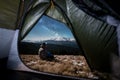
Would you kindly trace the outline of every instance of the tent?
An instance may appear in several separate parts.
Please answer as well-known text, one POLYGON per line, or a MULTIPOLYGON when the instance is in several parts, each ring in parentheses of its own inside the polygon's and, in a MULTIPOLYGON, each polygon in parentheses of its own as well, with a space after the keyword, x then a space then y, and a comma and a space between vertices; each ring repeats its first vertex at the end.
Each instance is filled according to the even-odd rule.
MULTIPOLYGON (((0 38, 1 38, 0 42, 3 46, 1 47, 0 52, 5 58, 8 54, 10 49, 10 45, 12 41, 12 39, 15 33, 15 30, 20 30, 19 39, 20 40, 22 40, 30 31, 41 16, 52 6, 53 6, 64 16, 66 20, 66 24, 70 26, 69 27, 77 41, 79 45, 82 49, 82 51, 90 67, 93 71, 96 70, 107 73, 113 74, 119 77, 120 73, 115 69, 118 68, 120 63, 119 56, 120 52, 119 51, 119 44, 120 46, 119 37, 119 32, 120 34, 119 27, 120 14, 118 6, 117 9, 113 4, 119 5, 117 2, 104 0, 100 0, 96 1, 92 0, 13 0, 15 1, 7 0, 1 0, 0 3, 0 38), (7 46, 7 50, 5 50, 6 48, 7 46), (7 41, 6 42, 6 43, 3 42, 7 41)), ((51 12, 55 12, 55 10, 51 10, 51 12)), ((55 15, 56 18, 59 15, 55 15)))

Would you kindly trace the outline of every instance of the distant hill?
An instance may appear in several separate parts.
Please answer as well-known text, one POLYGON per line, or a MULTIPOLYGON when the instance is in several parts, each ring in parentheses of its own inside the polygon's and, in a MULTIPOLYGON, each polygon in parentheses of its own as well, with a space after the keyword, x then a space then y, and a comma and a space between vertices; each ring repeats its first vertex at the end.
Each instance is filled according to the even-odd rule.
POLYGON ((81 54, 81 51, 75 42, 76 41, 61 41, 47 40, 48 41, 37 42, 33 42, 35 43, 28 41, 30 42, 21 42, 19 45, 19 52, 22 54, 37 54, 38 51, 41 43, 46 42, 47 44, 47 49, 54 54, 58 54, 61 55, 65 54, 69 55, 74 54, 74 55, 81 54))

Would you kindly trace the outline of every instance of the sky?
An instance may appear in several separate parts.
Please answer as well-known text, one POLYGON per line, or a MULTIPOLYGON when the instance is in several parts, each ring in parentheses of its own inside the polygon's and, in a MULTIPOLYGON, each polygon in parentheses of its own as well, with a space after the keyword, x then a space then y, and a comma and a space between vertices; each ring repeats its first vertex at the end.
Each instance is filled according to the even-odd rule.
POLYGON ((41 41, 55 39, 56 38, 57 39, 61 39, 66 38, 67 39, 74 40, 74 38, 70 30, 67 26, 66 24, 65 26, 65 24, 61 22, 51 18, 47 16, 43 15, 37 23, 28 34, 24 39, 24 41, 30 40, 31 41, 41 41))

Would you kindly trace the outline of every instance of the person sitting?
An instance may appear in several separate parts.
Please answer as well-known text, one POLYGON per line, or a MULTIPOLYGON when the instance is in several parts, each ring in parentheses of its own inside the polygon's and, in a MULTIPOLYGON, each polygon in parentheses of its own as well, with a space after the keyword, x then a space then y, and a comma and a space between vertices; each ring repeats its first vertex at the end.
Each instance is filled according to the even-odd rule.
POLYGON ((47 46, 46 43, 42 43, 40 46, 38 53, 39 57, 43 60, 53 60, 54 59, 54 55, 50 52, 47 50, 47 46))

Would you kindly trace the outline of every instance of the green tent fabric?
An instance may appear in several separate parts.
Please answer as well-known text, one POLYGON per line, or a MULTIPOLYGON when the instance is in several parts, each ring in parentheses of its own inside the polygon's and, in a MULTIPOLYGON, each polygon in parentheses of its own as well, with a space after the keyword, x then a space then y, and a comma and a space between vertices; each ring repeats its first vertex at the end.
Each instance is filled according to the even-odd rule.
MULTIPOLYGON (((64 15, 66 18, 71 30, 77 41, 79 45, 83 50, 83 51, 88 63, 92 70, 98 70, 104 72, 109 72, 113 69, 109 66, 111 66, 111 61, 110 63, 111 58, 110 58, 112 53, 113 54, 117 55, 117 43, 116 28, 104 22, 100 21, 95 18, 92 17, 81 10, 71 1, 73 0, 53 0, 54 5, 58 7, 64 15)), ((14 1, 8 0, 1 0, 0 3, 0 28, 12 29, 16 29, 19 28, 20 30, 20 39, 23 39, 29 32, 33 27, 40 17, 45 13, 48 8, 50 8, 51 4, 50 5, 51 1, 49 0, 15 0, 14 1)))
POLYGON ((19 8, 20 0, 13 0, 15 1, 7 0, 1 0, 0 3, 0 28, 12 29, 16 29, 16 25, 18 13, 19 8))
POLYGON ((115 53, 116 55, 117 47, 117 42, 116 31, 115 27, 112 26, 107 24, 104 22, 98 20, 88 15, 82 11, 77 8, 76 7, 71 1, 67 1, 68 7, 70 8, 68 13, 69 17, 70 20, 73 25, 74 35, 76 35, 76 38, 77 40, 81 45, 84 51, 86 58, 92 69, 96 69, 101 71, 105 71, 109 72, 110 71, 110 67, 108 67, 112 64, 109 63, 111 53, 115 53))
POLYGON ((28 14, 25 18, 25 23, 24 21, 23 27, 21 31, 21 36, 24 38, 27 34, 32 28, 33 26, 36 22, 38 20, 48 7, 49 5, 49 3, 48 2, 44 3, 40 2, 42 3, 39 4, 35 7, 30 10, 28 14))

